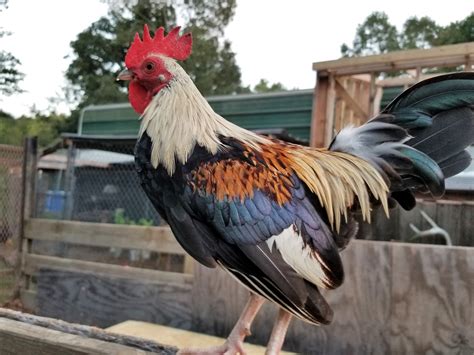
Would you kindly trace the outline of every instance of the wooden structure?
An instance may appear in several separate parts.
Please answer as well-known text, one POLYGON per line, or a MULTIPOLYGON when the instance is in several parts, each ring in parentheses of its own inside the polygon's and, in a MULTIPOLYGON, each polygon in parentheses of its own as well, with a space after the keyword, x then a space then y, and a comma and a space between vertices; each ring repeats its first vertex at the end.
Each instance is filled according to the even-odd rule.
POLYGON ((96 328, 82 325, 72 324, 59 320, 31 315, 0 308, 0 353, 6 355, 14 355, 18 354, 27 355, 54 355, 58 354, 71 355, 96 354, 134 354, 139 355, 152 354, 171 355, 176 354, 177 348, 134 337, 113 333, 96 328))
POLYGON ((38 314, 85 324, 92 324, 104 327, 130 319, 136 319, 176 326, 187 329, 191 329, 191 295, 193 262, 176 241, 168 227, 144 227, 29 218, 25 223, 21 269, 22 278, 20 294, 24 306, 38 314), (183 256, 184 262, 179 272, 158 270, 147 268, 113 264, 113 260, 100 262, 109 259, 110 247, 137 250, 183 256), (58 246, 67 245, 68 249, 62 248, 58 254, 58 246))
MULTIPOLYGON (((153 340, 163 344, 167 344, 177 346, 181 349, 198 348, 203 348, 211 346, 220 346, 225 342, 225 338, 169 327, 161 325, 148 323, 137 321, 127 321, 108 328, 106 330, 118 334, 138 337, 153 340)), ((266 350, 265 346, 251 344, 246 342, 244 348, 247 354, 258 355, 264 355, 266 350)), ((282 351, 280 355, 297 355, 289 352, 282 351)))
POLYGON ((360 125, 377 112, 380 103, 381 91, 377 83, 377 78, 380 72, 390 72, 404 70, 414 70, 415 82, 420 80, 423 68, 464 66, 464 70, 471 70, 474 63, 474 42, 470 42, 427 49, 417 49, 392 52, 379 55, 350 58, 314 63, 313 70, 317 71, 317 79, 313 99, 313 107, 310 144, 317 147, 327 146, 335 133, 342 127, 348 124, 360 125))
MULTIPOLYGON (((343 261, 346 266, 346 280, 341 288, 324 293, 336 313, 331 326, 314 327, 295 320, 291 325, 285 349, 302 353, 323 352, 328 354, 351 353, 408 353, 474 351, 474 318, 467 315, 474 313, 474 248, 354 240, 343 254, 343 261)), ((223 271, 208 269, 196 264, 192 273, 161 271, 34 254, 25 250, 22 271, 28 283, 21 291, 23 302, 40 315, 62 319, 67 321, 104 327, 130 319, 140 320, 225 337, 231 329, 245 303, 248 293, 223 271)), ((25 234, 29 241, 47 241, 98 246, 106 244, 132 248, 145 248, 176 253, 182 253, 168 228, 130 227, 62 221, 32 220, 27 223, 25 234)), ((267 341, 276 312, 275 306, 267 304, 257 318, 249 342, 263 344, 267 341)))
MULTIPOLYGON (((429 353, 452 354, 473 354, 474 348, 474 248, 464 247, 451 247, 388 242, 377 242, 354 240, 342 254, 346 275, 345 281, 341 288, 323 293, 334 310, 334 321, 328 326, 315 327, 297 320, 291 322, 284 349, 305 354, 425 354, 429 353)), ((199 267, 195 268, 193 294, 195 330, 211 334, 225 335, 231 328, 247 298, 247 292, 223 271, 199 267)), ((272 331, 270 325, 277 313, 273 305, 265 305, 262 313, 258 314, 253 327, 251 341, 264 342, 272 331)))

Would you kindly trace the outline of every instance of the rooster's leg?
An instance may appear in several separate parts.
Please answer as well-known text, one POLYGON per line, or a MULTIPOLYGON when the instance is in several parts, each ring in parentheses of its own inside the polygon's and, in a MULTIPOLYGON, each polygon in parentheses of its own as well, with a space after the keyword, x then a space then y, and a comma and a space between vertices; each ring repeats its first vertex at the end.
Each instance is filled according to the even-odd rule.
POLYGON ((275 355, 280 353, 282 345, 283 345, 288 327, 291 321, 292 315, 286 311, 280 308, 279 312, 278 317, 273 328, 269 341, 267 345, 266 355, 275 355))
POLYGON ((250 328, 252 323, 256 315, 266 300, 262 297, 252 293, 239 319, 227 339, 225 343, 221 346, 197 349, 183 349, 178 352, 179 355, 213 355, 217 354, 230 355, 237 354, 244 355, 243 342, 246 336, 251 335, 250 328))

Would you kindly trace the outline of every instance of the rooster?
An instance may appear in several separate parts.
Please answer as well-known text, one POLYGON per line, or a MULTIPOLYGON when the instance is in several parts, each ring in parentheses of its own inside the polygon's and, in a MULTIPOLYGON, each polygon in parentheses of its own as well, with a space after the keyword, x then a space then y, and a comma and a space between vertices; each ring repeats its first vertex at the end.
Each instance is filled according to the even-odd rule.
POLYGON ((141 125, 135 151, 136 167, 143 189, 161 216, 166 220, 181 246, 200 263, 211 268, 219 266, 252 292, 242 314, 223 346, 195 352, 229 354, 244 353, 243 342, 250 329, 252 321, 266 299, 281 307, 267 347, 268 355, 280 352, 289 322, 293 316, 315 325, 331 323, 333 312, 319 290, 337 288, 344 280, 343 266, 339 252, 358 231, 354 216, 358 212, 368 222, 372 208, 381 207, 387 213, 397 203, 407 210, 415 206, 414 192, 421 191, 440 198, 444 191, 444 179, 461 171, 470 164, 470 156, 464 149, 474 141, 474 72, 445 75, 421 82, 404 92, 379 114, 360 127, 346 127, 333 140, 327 149, 310 148, 267 138, 234 125, 215 113, 179 63, 191 55, 192 39, 191 34, 180 35, 179 26, 166 35, 160 26, 152 37, 146 25, 142 39, 137 32, 125 58, 126 69, 118 75, 118 80, 129 80, 129 99, 132 106, 141 116, 141 125))

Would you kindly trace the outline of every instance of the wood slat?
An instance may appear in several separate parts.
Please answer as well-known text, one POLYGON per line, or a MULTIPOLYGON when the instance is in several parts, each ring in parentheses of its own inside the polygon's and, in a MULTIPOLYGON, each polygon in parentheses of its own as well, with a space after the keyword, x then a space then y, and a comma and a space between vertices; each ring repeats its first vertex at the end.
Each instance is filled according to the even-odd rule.
POLYGON ((391 283, 392 297, 390 329, 391 339, 391 354, 474 354, 474 249, 466 247, 454 247, 419 245, 412 245, 400 243, 395 243, 392 247, 391 283))
POLYGON ((365 73, 376 71, 410 69, 418 67, 461 65, 466 62, 466 56, 474 53, 474 42, 470 42, 427 49, 417 49, 392 52, 378 55, 349 58, 313 63, 313 70, 333 72, 342 75, 365 73))
POLYGON ((32 290, 20 289, 20 297, 22 304, 24 307, 26 309, 36 313, 37 309, 37 294, 36 292, 32 290))
POLYGON ((113 247, 128 249, 138 249, 173 254, 186 255, 186 253, 177 242, 169 227, 149 227, 126 225, 120 225, 71 221, 65 221, 41 219, 30 219, 26 222, 25 231, 26 238, 34 240, 42 240, 84 245, 90 246, 113 247))
POLYGON ((21 322, 0 318, 0 333, 1 353, 5 355, 21 354, 23 355, 46 354, 78 355, 95 354, 123 354, 127 353, 142 354, 151 354, 151 352, 147 352, 116 344, 112 344, 102 341, 92 339, 88 339, 78 335, 66 334, 57 331, 35 326, 28 325, 21 322))
POLYGON ((104 354, 154 354, 169 355, 176 354, 177 348, 160 344, 152 341, 132 336, 118 334, 94 327, 70 323, 60 320, 38 316, 6 309, 0 307, 0 353, 4 355, 11 354, 31 355, 104 354))
POLYGON ((367 118, 370 116, 369 115, 359 104, 346 90, 345 88, 340 81, 341 80, 335 79, 336 87, 337 92, 350 107, 355 113, 363 118, 367 118))
POLYGON ((138 319, 149 322, 162 324, 185 329, 190 329, 192 320, 191 301, 191 291, 192 285, 188 284, 159 282, 150 282, 138 278, 134 279, 97 274, 47 269, 42 268, 36 276, 37 284, 37 314, 76 323, 106 327, 131 319, 138 319))
POLYGON ((29 275, 36 275, 40 268, 46 268, 67 271, 99 274, 117 277, 140 280, 145 283, 177 283, 181 284, 186 283, 191 283, 193 278, 192 275, 173 272, 160 271, 110 264, 85 261, 33 254, 26 254, 25 261, 24 272, 29 275))

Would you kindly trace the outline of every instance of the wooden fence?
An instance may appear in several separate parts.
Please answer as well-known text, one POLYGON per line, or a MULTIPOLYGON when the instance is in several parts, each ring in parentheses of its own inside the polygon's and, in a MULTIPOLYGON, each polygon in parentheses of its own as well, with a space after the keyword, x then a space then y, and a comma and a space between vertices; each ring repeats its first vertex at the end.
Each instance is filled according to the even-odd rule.
POLYGON ((193 263, 176 241, 168 227, 144 227, 38 219, 26 220, 22 261, 22 285, 20 293, 24 306, 38 314, 74 322, 105 327, 129 319, 137 319, 176 326, 187 329, 191 328, 191 313, 190 309, 193 263), (182 256, 181 268, 180 272, 157 270, 148 268, 114 264, 109 255, 112 248, 140 250, 182 256), (74 248, 60 248, 63 254, 56 251, 65 244, 74 248))
MULTIPOLYGON (((415 233, 410 227, 410 222, 421 230, 426 230, 431 227, 426 219, 422 216, 421 211, 423 211, 435 221, 437 225, 449 233, 453 245, 462 246, 474 246, 474 202, 471 196, 471 200, 436 200, 438 201, 418 199, 416 207, 410 211, 406 211, 399 207, 392 210, 388 219, 380 208, 373 215, 373 222, 371 225, 365 224, 361 225, 360 238, 367 239, 385 241, 401 241, 432 244, 446 244, 446 241, 438 236, 423 238, 413 239, 415 233)), ((470 198, 467 194, 465 198, 470 198)))
MULTIPOLYGON (((92 223, 30 219, 26 223, 22 265, 23 279, 21 294, 24 304, 40 315, 62 319, 67 321, 104 327, 129 319, 148 321, 225 337, 237 319, 249 293, 221 270, 212 270, 186 261, 179 271, 152 270, 141 267, 109 264, 105 261, 97 261, 92 249, 82 249, 82 258, 85 250, 90 252, 89 261, 71 258, 71 249, 62 249, 67 257, 58 256, 54 248, 35 248, 35 244, 58 243, 73 247, 138 249, 184 256, 184 252, 174 239, 168 228, 107 225, 92 223)), ((285 347, 289 350, 310 354, 432 353, 472 353, 474 349, 474 248, 364 241, 355 239, 343 253, 347 279, 341 288, 325 293, 335 312, 335 317, 331 326, 315 327, 296 320, 291 325, 285 347)), ((266 305, 262 313, 258 315, 249 341, 264 344, 268 338, 276 311, 274 305, 266 305)), ((99 249, 105 259, 104 249, 99 249)))

